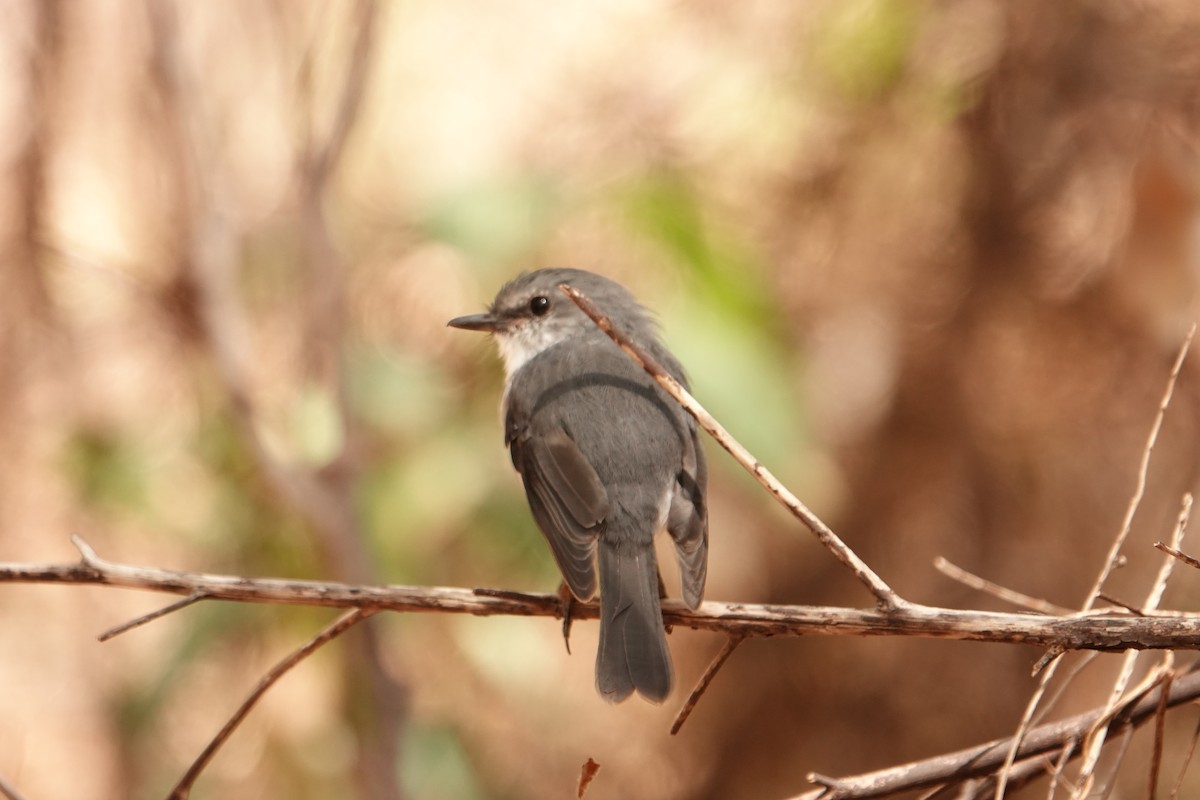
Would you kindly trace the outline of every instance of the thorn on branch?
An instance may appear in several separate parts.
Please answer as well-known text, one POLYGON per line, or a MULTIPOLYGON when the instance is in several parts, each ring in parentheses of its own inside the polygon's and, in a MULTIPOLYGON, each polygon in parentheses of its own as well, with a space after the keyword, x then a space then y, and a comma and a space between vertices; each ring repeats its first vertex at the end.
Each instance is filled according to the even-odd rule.
POLYGON ((81 554, 81 559, 84 565, 96 569, 103 569, 107 564, 98 554, 79 534, 73 533, 71 536, 71 542, 81 554))
POLYGON ((1134 605, 1121 600, 1107 593, 1102 592, 1097 595, 1097 599, 1102 600, 1112 605, 1123 609, 1138 617, 1143 617, 1147 616, 1146 612, 1142 609, 1134 605))
POLYGON ((1200 560, 1162 542, 1155 542, 1154 547, 1167 554, 1172 556, 1187 565, 1200 570, 1200 560))
POLYGON ((1065 653, 1065 649, 1061 647, 1051 647, 1041 656, 1031 669, 1031 677, 1036 677, 1042 673, 1049 665, 1065 653))

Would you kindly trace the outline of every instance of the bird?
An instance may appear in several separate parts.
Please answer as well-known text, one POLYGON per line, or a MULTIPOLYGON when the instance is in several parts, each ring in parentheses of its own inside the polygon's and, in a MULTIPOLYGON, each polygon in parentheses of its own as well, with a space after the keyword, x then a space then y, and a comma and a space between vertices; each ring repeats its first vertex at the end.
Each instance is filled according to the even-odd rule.
POLYGON ((567 284, 583 293, 686 388, 685 370, 661 340, 656 321, 625 287, 607 277, 581 269, 547 268, 523 273, 503 286, 485 312, 449 320, 449 327, 492 334, 507 373, 501 404, 505 445, 522 480, 532 517, 547 540, 567 588, 580 601, 590 601, 599 589, 600 627, 595 672, 596 689, 605 700, 617 704, 635 693, 653 703, 663 702, 673 687, 673 670, 661 615, 659 575, 653 537, 665 528, 672 540, 679 565, 682 598, 691 609, 703 599, 708 561, 707 465, 695 421, 558 288, 567 284))

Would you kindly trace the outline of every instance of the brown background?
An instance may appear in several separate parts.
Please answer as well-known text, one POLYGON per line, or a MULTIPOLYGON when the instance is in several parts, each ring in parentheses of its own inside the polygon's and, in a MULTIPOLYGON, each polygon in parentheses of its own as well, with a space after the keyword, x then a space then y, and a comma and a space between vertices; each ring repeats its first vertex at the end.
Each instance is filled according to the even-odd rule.
MULTIPOLYGON (((72 531, 112 559, 241 574, 553 590, 556 575, 507 462, 496 417, 501 372, 486 342, 443 328, 448 317, 475 311, 521 268, 567 263, 615 276, 656 309, 702 400, 907 598, 949 606, 1005 608, 933 571, 937 555, 1024 592, 1072 607, 1082 602, 1133 493, 1139 456, 1173 358, 1196 313, 1200 10, 1184 0, 1133 3, 860 0, 799 3, 287 2, 13 2, 5 5, 0 46, 0 561, 72 561, 72 531)), ((778 798, 803 791, 808 771, 834 775, 882 767, 1010 733, 1033 686, 1028 670, 1040 653, 1014 646, 846 638, 751 641, 739 648, 679 737, 666 735, 682 692, 664 706, 602 704, 590 685, 595 628, 578 625, 568 658, 550 620, 416 616, 377 618, 371 635, 335 645, 284 679, 202 777, 197 797, 532 798, 568 797, 587 757, 602 764, 588 798, 778 798)), ((197 606, 101 646, 94 635, 163 601, 115 590, 7 586, 0 589, 0 776, 37 798, 161 797, 265 668, 325 623, 325 611, 197 606)), ((711 599, 866 606, 869 597, 713 447, 711 599)), ((1113 595, 1139 603, 1184 493, 1198 483, 1196 355, 1184 366, 1113 595)), ((680 684, 691 685, 722 642, 711 635, 677 630, 671 639, 680 684)), ((1060 712, 1102 703, 1115 657, 1083 672, 1060 712)), ((1196 712, 1171 715, 1166 773, 1173 778, 1196 712)), ((1141 735, 1120 773, 1129 797, 1144 790, 1147 743, 1141 735)), ((1194 609, 1200 577, 1179 574, 1166 604, 1194 609)))

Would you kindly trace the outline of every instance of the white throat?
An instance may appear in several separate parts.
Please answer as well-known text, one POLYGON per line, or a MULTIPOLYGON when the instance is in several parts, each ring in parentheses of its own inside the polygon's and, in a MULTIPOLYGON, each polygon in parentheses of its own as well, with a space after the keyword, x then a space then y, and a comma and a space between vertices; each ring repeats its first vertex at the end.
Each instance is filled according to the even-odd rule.
POLYGON ((504 363, 507 377, 511 378, 515 374, 530 360, 563 339, 561 330, 555 330, 548 324, 520 324, 507 332, 494 335, 504 363))

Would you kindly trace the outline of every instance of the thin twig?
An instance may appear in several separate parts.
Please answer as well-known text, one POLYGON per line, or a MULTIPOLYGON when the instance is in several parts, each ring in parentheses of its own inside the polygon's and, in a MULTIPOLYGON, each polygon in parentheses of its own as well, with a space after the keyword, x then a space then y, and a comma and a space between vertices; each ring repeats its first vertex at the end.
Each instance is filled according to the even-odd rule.
MULTIPOLYGON (((1124 518, 1096 580, 1081 607, 1085 612, 1093 608, 1108 578, 1123 561, 1122 549, 1131 529, 1133 517, 1144 495, 1150 459, 1179 375, 1196 331, 1197 325, 1193 324, 1181 345, 1168 377, 1167 383, 1141 456, 1134 493, 1127 507, 1124 518)), ((1039 677, 1039 685, 1029 702, 1013 740, 1012 750, 1006 759, 1005 770, 1000 773, 995 792, 995 800, 1003 800, 1006 787, 1006 770, 1012 767, 1015 752, 1039 702, 1062 659, 1057 653, 1039 677)))
POLYGON ((738 636, 730 636, 703 674, 678 713, 670 729, 670 735, 676 735, 688 718, 696 705, 721 667, 741 642, 744 637, 738 636))
POLYGON ((948 577, 976 590, 992 595, 1015 606, 1039 613, 1062 616, 1072 614, 1072 610, 1055 604, 1043 599, 1030 596, 987 580, 968 571, 954 564, 944 557, 938 556, 934 561, 934 567, 948 577))
POLYGON ((362 620, 376 613, 379 609, 359 608, 344 614, 302 646, 288 655, 263 676, 240 706, 192 764, 168 796, 168 800, 186 800, 196 779, 261 697, 284 675, 299 663, 322 646, 340 635, 362 620))
POLYGON ((1157 787, 1160 779, 1163 751, 1165 743, 1165 724, 1167 707, 1166 703, 1174 677, 1173 673, 1168 673, 1164 681, 1164 688, 1160 695, 1160 702, 1155 714, 1154 741, 1148 781, 1147 800, 1157 800, 1157 787))
POLYGON ((1195 752, 1198 740, 1200 740, 1200 719, 1198 719, 1187 751, 1181 764, 1170 796, 1170 800, 1177 800, 1191 762, 1195 752))
POLYGON ((1121 691, 1114 699, 1112 695, 1092 727, 1088 732, 1082 750, 1085 759, 1076 778, 1077 785, 1072 795, 1077 800, 1081 800, 1091 794, 1094 784, 1095 770, 1111 724, 1121 710, 1126 708, 1133 702, 1144 697, 1154 689, 1162 685, 1171 668, 1170 651, 1166 663, 1158 665, 1133 689, 1126 693, 1125 688, 1132 673, 1135 652, 1131 651, 1126 654, 1119 677, 1114 683, 1113 692, 1121 691))
MULTIPOLYGON (((1089 735, 1084 748, 1085 757, 1078 776, 1079 786, 1072 796, 1081 800, 1091 790, 1094 772, 1098 764, 1106 735, 1106 721, 1102 721, 1089 735)), ((1164 556, 1142 608, 1149 613, 1157 609, 1173 570, 1176 560, 1168 556, 1164 556)), ((1131 650, 1125 653, 1122 666, 1111 690, 1108 708, 1112 709, 1118 706, 1132 676, 1140 655, 1137 651, 1131 650)), ((1193 497, 1188 493, 1183 496, 1181 507, 1172 534, 1170 546, 1175 549, 1180 548, 1188 524, 1193 497)), ((1172 661, 1169 650, 1164 656, 1164 660, 1158 667, 1157 679, 1169 673, 1172 661)))
POLYGON ((1040 725, 1049 715, 1066 694, 1070 683, 1100 655, 1096 651, 1081 653, 1081 658, 1075 659, 1075 664, 1059 686, 1055 690, 1049 699, 1039 705, 1039 709, 1032 719, 1034 725, 1040 725))
POLYGON ((1057 760, 1053 762, 1047 794, 1048 800, 1053 800, 1059 784, 1067 785, 1069 791, 1073 791, 1074 787, 1070 783, 1065 774, 1066 766, 1074 756, 1074 752, 1079 742, 1073 740, 1064 745, 1060 752, 1057 760))
POLYGON ((108 641, 116 636, 143 625, 174 612, 180 610, 209 597, 205 592, 197 591, 178 601, 138 617, 130 621, 114 627, 103 633, 97 638, 101 642, 108 641))
POLYGON ((1172 556, 1193 568, 1200 569, 1200 559, 1197 559, 1162 542, 1157 542, 1153 545, 1158 549, 1172 556))
POLYGON ((1109 774, 1102 786, 1099 796, 1099 800, 1109 800, 1115 787, 1121 765, 1129 749, 1134 731, 1133 727, 1127 727, 1122 731, 1120 742, 1117 748, 1109 774))
POLYGON ((1146 616, 1145 610, 1133 604, 1123 600, 1105 592, 1101 592, 1097 599, 1101 600, 1111 605, 1125 610, 1132 614, 1139 616, 1146 616))
POLYGON ((1025 741, 1042 698, 1045 694, 1049 684, 1057 671, 1059 665, 1063 663, 1064 654, 1061 650, 1054 654, 1040 671, 1038 677, 1038 685, 1026 705, 1014 736, 1012 737, 1001 768, 998 773, 994 800, 1003 800, 1007 788, 1008 776, 1017 760, 1021 748, 1025 741))
POLYGON ((1117 566, 1121 550, 1132 526, 1133 518, 1145 493, 1150 460, 1179 376, 1187 354, 1196 331, 1196 325, 1193 323, 1180 347, 1170 373, 1145 445, 1143 449, 1137 473, 1135 489, 1128 505, 1120 528, 1111 546, 1106 560, 1082 607, 1087 610, 1093 606, 1109 576, 1117 566))
POLYGON ((891 611, 907 608, 913 605, 902 598, 864 562, 815 514, 808 508, 696 401, 694 397, 659 364, 656 359, 637 345, 581 291, 567 284, 560 284, 559 289, 570 299, 653 378, 672 397, 740 464, 778 501, 817 536, 818 540, 861 581, 874 596, 880 609, 891 611))

